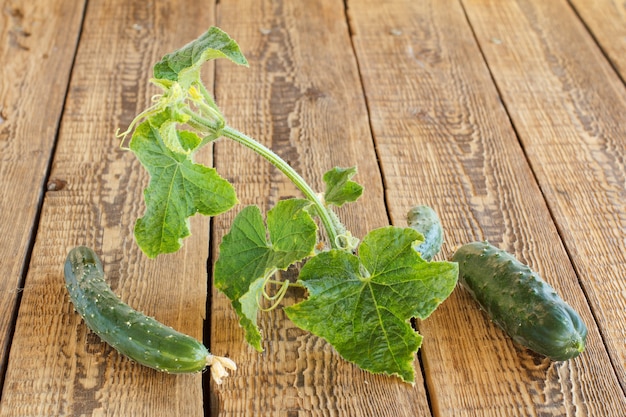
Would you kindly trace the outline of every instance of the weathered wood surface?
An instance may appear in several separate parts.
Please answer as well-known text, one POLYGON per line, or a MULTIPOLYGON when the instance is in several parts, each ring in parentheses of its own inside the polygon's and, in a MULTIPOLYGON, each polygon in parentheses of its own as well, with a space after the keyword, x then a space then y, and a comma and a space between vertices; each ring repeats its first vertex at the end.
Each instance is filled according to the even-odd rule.
POLYGON ((0 380, 5 371, 6 358, 14 326, 13 317, 27 268, 28 258, 36 232, 36 224, 44 187, 47 180, 49 162, 52 157, 59 121, 63 108, 72 62, 79 36, 83 6, 82 2, 13 2, 1 1, 0 6, 0 111, 0 210, 3 225, 0 236, 0 318, 0 380))
POLYGON ((621 76, 621 80, 626 80, 626 23, 626 3, 618 0, 570 0, 570 2, 594 38, 601 48, 603 53, 607 56, 610 62, 621 76))
POLYGON ((626 126, 623 121, 626 110, 626 89, 584 27, 565 2, 521 1, 497 7, 486 7, 481 1, 465 0, 466 8, 502 98, 557 225, 560 234, 592 310, 597 311, 596 320, 603 334, 610 358, 623 390, 626 390, 626 322, 623 318, 626 311, 626 299, 614 294, 626 294, 626 274, 626 126), (498 22, 488 26, 486 22, 498 22))
MULTIPOLYGON (((534 24, 514 15, 508 21, 501 15, 516 7, 513 3, 464 1, 464 9, 455 1, 419 2, 389 1, 382 12, 373 13, 375 2, 362 2, 350 9, 356 48, 369 104, 371 121, 384 175, 391 217, 398 224, 414 200, 427 200, 441 215, 448 234, 449 251, 462 242, 486 239, 514 253, 541 272, 591 324, 594 320, 565 248, 559 242, 559 236, 509 119, 491 79, 490 68, 497 81, 501 65, 486 66, 479 49, 511 46, 510 50, 527 56, 508 60, 503 82, 518 81, 535 89, 532 78, 521 78, 532 70, 515 63, 531 61, 536 43, 523 37, 534 24), (477 46, 465 19, 481 12, 494 14, 472 25, 481 44, 477 46)), ((574 411, 586 415, 618 415, 625 405, 623 394, 598 329, 590 327, 587 353, 577 360, 562 364, 550 363, 518 349, 478 312, 465 293, 459 291, 419 327, 426 339, 422 350, 428 389, 436 413, 442 415, 473 415, 487 397, 490 411, 502 415, 565 415, 574 411), (462 373, 449 373, 450 363, 467 365, 462 373), (611 380, 610 390, 602 385, 611 380)), ((540 184, 560 178, 574 183, 587 181, 583 170, 576 173, 545 173, 540 178, 540 184)), ((541 160, 540 164, 566 165, 580 156, 563 151, 550 153, 552 160, 541 160)), ((566 10, 544 18, 560 27, 560 37, 572 14, 566 10)), ((547 135, 524 131, 528 137, 545 144, 547 135)), ((596 193, 578 194, 580 201, 596 202, 596 193)), ((579 216, 578 222, 589 230, 596 224, 579 216)), ((570 252, 587 243, 569 239, 570 252)), ((604 280, 620 285, 609 271, 604 271, 604 280)), ((612 212, 619 208, 616 201, 603 204, 612 212)), ((623 336, 613 341, 622 346, 614 351, 623 354, 623 336)), ((541 107, 547 113, 554 118, 550 102, 541 107)), ((531 2, 518 2, 529 8, 539 7, 531 2)), ((559 150, 564 143, 547 142, 559 150)), ((619 175, 621 166, 607 167, 619 175)), ((546 74, 538 80, 552 82, 546 74)), ((548 205, 558 203, 548 196, 548 205)))
MULTIPOLYGON (((118 127, 125 128, 137 112, 144 108, 155 91, 148 87, 149 68, 165 53, 197 36, 199 29, 214 23, 213 8, 152 1, 135 2, 119 1, 90 1, 86 11, 50 176, 51 187, 46 192, 32 256, 25 284, 2 393, 0 416, 112 415, 127 416, 203 416, 202 378, 200 374, 176 377, 141 367, 126 360, 92 334, 73 310, 64 286, 62 267, 69 248, 80 244, 92 247, 100 254, 113 290, 132 306, 182 331, 200 338, 203 334, 207 288, 208 219, 194 219, 195 235, 180 253, 153 261, 142 255, 132 240, 133 219, 142 213, 141 195, 147 183, 146 174, 132 155, 121 150, 115 132, 118 127)), ((25 182, 15 188, 24 194, 31 187, 34 196, 41 191, 25 182)), ((67 23, 59 23, 56 31, 63 32, 67 23)), ((56 19, 64 18, 64 12, 58 11, 56 19)), ((40 83, 54 78, 49 75, 40 83)), ((10 137, 12 143, 20 137, 10 137)))
MULTIPOLYGON (((240 416, 437 416, 626 415, 626 283, 626 152, 624 62, 625 7, 616 1, 468 0, 348 0, 183 2, 171 0, 70 2, 40 0, 2 2, 0 21, 0 142, 1 238, 0 280, 1 416, 97 415, 240 416), (228 299, 207 285, 220 242, 236 212, 247 203, 268 209, 280 199, 300 193, 267 163, 237 145, 220 141, 202 157, 236 185, 241 206, 212 220, 193 218, 193 235, 178 254, 148 260, 132 242, 133 220, 143 212, 142 191, 148 180, 135 157, 119 149, 115 129, 125 127, 157 91, 148 85, 150 67, 162 55, 194 38, 216 23, 239 42, 251 68, 218 62, 215 73, 215 96, 229 123, 275 150, 318 189, 322 188, 321 174, 334 166, 359 165, 358 181, 366 186, 364 198, 340 212, 345 223, 357 236, 388 223, 405 226, 405 212, 413 205, 426 202, 438 211, 447 233, 442 258, 466 241, 486 238, 532 265, 580 312, 589 328, 588 348, 578 359, 555 364, 516 346, 479 311, 465 292, 458 289, 431 317, 417 324, 425 340, 415 364, 418 377, 414 388, 393 378, 367 374, 341 359, 327 343, 296 328, 279 309, 261 316, 265 352, 247 347, 228 299), (70 306, 63 284, 62 264, 71 246, 87 244, 101 253, 112 288, 128 303, 185 332, 204 339, 214 353, 234 358, 240 367, 218 387, 200 375, 168 376, 131 364, 89 332, 70 306), (21 297, 15 289, 26 276, 21 297), (17 322, 11 318, 17 302, 17 322)), ((292 303, 303 294, 292 291, 283 303, 292 303)), ((204 81, 214 77, 210 67, 204 81)))

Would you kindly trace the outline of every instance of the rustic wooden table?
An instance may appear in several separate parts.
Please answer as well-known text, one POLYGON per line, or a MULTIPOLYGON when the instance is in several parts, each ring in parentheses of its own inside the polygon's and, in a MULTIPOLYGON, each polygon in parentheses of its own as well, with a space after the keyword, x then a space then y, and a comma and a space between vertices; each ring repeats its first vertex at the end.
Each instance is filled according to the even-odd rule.
MULTIPOLYGON (((0 416, 114 415, 119 416, 582 416, 623 417, 626 411, 626 4, 616 0, 312 0, 130 1, 1 0, 0 12, 0 329, 0 416), (573 361, 554 363, 515 345, 481 313, 465 291, 457 289, 431 317, 417 324, 425 340, 415 363, 418 377, 415 387, 390 377, 369 374, 342 360, 327 343, 291 325, 280 309, 261 316, 265 352, 258 353, 246 345, 228 299, 211 287, 212 261, 234 214, 193 219, 195 233, 179 253, 150 260, 140 253, 132 237, 133 220, 143 212, 142 193, 148 178, 133 155, 120 149, 115 130, 126 126, 157 91, 147 83, 153 62, 193 39, 215 23, 239 42, 250 63, 249 70, 220 61, 205 74, 229 123, 271 147, 320 189, 322 173, 334 166, 359 166, 358 181, 367 187, 362 199, 341 212, 356 236, 388 223, 405 226, 405 212, 419 202, 437 209, 447 233, 441 259, 449 256, 458 244, 485 238, 533 266, 582 316, 589 329, 587 350, 573 361), (71 306, 63 282, 62 265, 69 248, 79 244, 92 246, 102 255, 109 283, 126 302, 174 327, 204 340, 214 354, 231 356, 240 367, 218 387, 201 374, 176 376, 159 373, 129 362, 89 332, 71 306)), ((264 209, 299 192, 274 169, 245 149, 219 140, 202 158, 235 184, 241 204, 257 203, 264 209)))

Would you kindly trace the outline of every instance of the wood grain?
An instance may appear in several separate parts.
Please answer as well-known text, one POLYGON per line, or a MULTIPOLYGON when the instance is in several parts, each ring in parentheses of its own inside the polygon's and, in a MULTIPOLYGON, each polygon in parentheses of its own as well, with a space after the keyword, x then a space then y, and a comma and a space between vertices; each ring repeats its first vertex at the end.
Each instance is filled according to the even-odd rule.
MULTIPOLYGON (((626 323, 623 319, 626 307, 626 224, 626 126, 623 121, 626 110, 626 88, 584 27, 564 1, 544 2, 536 0, 520 0, 495 7, 495 2, 467 1, 466 7, 491 70, 540 186, 554 217, 568 252, 593 310, 600 313, 595 316, 622 388, 626 392, 626 323), (500 45, 489 41, 495 38, 500 39, 500 45), (486 21, 498 23, 486 27, 486 21)), ((612 20, 621 19, 618 14, 612 20)))
POLYGON ((620 75, 622 80, 626 80, 626 3, 618 0, 570 0, 570 2, 601 48, 620 75))
POLYGON ((84 2, 41 1, 29 2, 1 1, 0 7, 0 111, 0 207, 3 225, 10 226, 0 232, 0 333, 0 376, 4 373, 10 338, 13 327, 12 319, 26 268, 27 258, 36 229, 36 218, 44 189, 49 162, 51 158, 74 54, 78 39, 84 2))
MULTIPOLYGON (((442 257, 449 256, 456 245, 479 239, 488 239, 531 265, 556 287, 560 294, 581 313, 589 327, 588 348, 578 359, 564 363, 553 363, 516 346, 479 311, 465 292, 458 290, 429 318, 418 325, 424 337, 422 352, 425 374, 434 414, 438 416, 624 415, 626 402, 585 297, 542 195, 537 185, 471 31, 488 30, 499 17, 468 23, 463 9, 457 1, 397 1, 348 1, 348 7, 353 37, 366 94, 374 136, 381 163, 390 214, 394 224, 405 225, 405 212, 415 203, 429 203, 440 214, 447 236, 442 257)), ((527 73, 516 69, 514 61, 509 63, 509 78, 521 78, 527 73)), ((504 9, 503 2, 477 2, 494 11, 504 9)), ((512 31, 513 23, 508 22, 506 35, 523 37, 523 31, 512 31)), ((557 15, 541 23, 546 26, 560 23, 557 15)))
MULTIPOLYGON (((165 53, 177 48, 201 34, 213 21, 213 6, 153 1, 134 2, 120 1, 90 1, 86 14, 51 174, 54 184, 59 185, 45 195, 40 224, 24 291, 3 391, 0 416, 116 415, 121 416, 203 416, 202 375, 167 375, 139 366, 124 358, 90 332, 72 308, 64 285, 62 269, 68 250, 78 244, 91 246, 101 255, 108 279, 114 291, 130 305, 185 333, 201 338, 206 309, 208 240, 208 219, 193 219, 194 234, 179 253, 152 261, 141 254, 133 241, 132 230, 135 218, 143 213, 142 191, 147 184, 147 175, 133 155, 120 150, 115 130, 126 126, 138 112, 150 104, 150 97, 158 91, 147 85, 152 65, 165 53)), ((203 161, 211 163, 210 154, 204 154, 203 161)))
MULTIPOLYGON (((361 237, 370 229, 388 224, 381 182, 370 132, 365 103, 352 50, 342 1, 335 0, 300 1, 251 1, 221 2, 219 8, 219 25, 239 42, 250 63, 250 69, 235 68, 229 63, 218 63, 216 74, 217 101, 230 124, 256 138, 282 156, 318 190, 323 190, 322 174, 333 167, 358 165, 358 181, 366 186, 362 200, 339 213, 347 226, 357 236, 361 237)), ((280 310, 260 315, 259 324, 265 339, 262 354, 245 345, 243 334, 231 305, 222 294, 213 292, 211 350, 220 355, 227 354, 239 364, 239 370, 219 387, 212 387, 211 415, 350 416, 411 416, 430 415, 418 364, 416 385, 403 384, 396 378, 372 375, 343 360, 326 342, 294 327, 280 310)), ((279 172, 238 145, 220 142, 216 145, 215 162, 217 169, 235 183, 242 204, 259 204, 265 211, 281 198, 301 195, 279 172)), ((218 243, 229 227, 233 213, 215 218, 214 242, 218 243)), ((287 305, 301 299, 304 294, 293 291, 283 303, 287 305)), ((213 252, 217 258, 218 248, 214 247, 213 252)))
MULTIPOLYGON (((622 118, 626 115, 624 5, 614 0, 390 0, 222 1, 214 2, 92 0, 88 2, 0 0, 0 216, 0 376, 3 380, 0 416, 102 415, 135 416, 267 415, 290 416, 626 416, 626 328, 624 324, 626 260, 626 132, 622 118), (220 242, 238 209, 253 203, 267 210, 282 198, 301 195, 278 171, 240 146, 223 140, 200 156, 235 184, 242 204, 234 212, 215 218, 210 232, 208 219, 192 218, 192 234, 181 252, 148 261, 132 240, 133 220, 143 212, 142 193, 148 178, 134 156, 119 149, 115 129, 124 128, 157 91, 147 83, 155 60, 201 34, 215 20, 239 42, 251 63, 249 70, 220 61, 215 78, 217 101, 230 124, 273 148, 320 191, 322 173, 334 166, 359 166, 357 180, 366 186, 364 198, 339 213, 357 237, 390 221, 402 227, 409 207, 426 202, 440 214, 447 235, 441 260, 463 242, 486 238, 532 266, 582 315, 589 328, 588 348, 578 359, 556 364, 515 345, 479 311, 468 295, 459 289, 427 320, 417 323, 424 338, 415 388, 389 377, 371 375, 342 360, 330 345, 292 325, 280 310, 260 315, 265 351, 259 354, 247 346, 228 299, 209 287, 211 323, 203 329, 207 291, 207 264, 218 257, 220 242), (62 265, 69 248, 80 243, 94 247, 102 257, 111 287, 129 304, 186 333, 205 338, 214 353, 234 358, 241 367, 217 387, 203 375, 167 376, 133 364, 97 339, 73 311, 63 284, 62 265), (13 311, 21 297, 17 323, 12 323, 13 311)), ((282 303, 289 306, 305 295, 293 289, 282 303)), ((209 86, 215 76, 210 65, 204 75, 209 86)), ((284 274, 295 279, 296 269, 284 274)))

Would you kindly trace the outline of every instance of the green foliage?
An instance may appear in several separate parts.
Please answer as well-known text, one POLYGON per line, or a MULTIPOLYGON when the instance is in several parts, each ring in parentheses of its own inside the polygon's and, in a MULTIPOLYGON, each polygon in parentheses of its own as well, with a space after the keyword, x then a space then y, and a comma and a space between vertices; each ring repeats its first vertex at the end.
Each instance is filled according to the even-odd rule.
MULTIPOLYGON (((182 246, 181 240, 189 235, 188 218, 197 213, 213 216, 231 209, 237 202, 235 191, 231 184, 220 176, 215 169, 194 163, 190 156, 172 152, 164 143, 158 130, 146 122, 142 122, 136 129, 131 140, 130 147, 150 175, 150 183, 144 194, 146 209, 144 216, 136 221, 135 234, 138 245, 150 257, 155 257, 159 254, 175 252, 182 246)), ((186 134, 182 133, 182 140, 186 144, 186 134)))
POLYGON ((188 87, 199 79, 199 71, 202 64, 207 61, 218 58, 226 58, 237 64, 247 66, 248 62, 240 50, 238 44, 219 28, 215 27, 211 27, 208 31, 192 42, 177 50, 164 56, 161 61, 154 65, 153 71, 155 79, 169 80, 175 82, 180 82, 183 87, 188 87))
POLYGON ((369 232, 360 245, 331 209, 357 200, 363 192, 363 187, 352 180, 357 168, 334 168, 323 175, 326 188, 322 198, 280 157, 253 139, 229 126, 200 78, 200 67, 205 61, 216 58, 226 58, 239 65, 248 64, 235 41, 218 28, 210 28, 208 32, 179 50, 166 55, 155 66, 153 83, 163 90, 152 106, 137 116, 123 136, 134 130, 129 146, 150 174, 150 183, 144 194, 146 210, 135 226, 135 237, 142 250, 150 257, 179 250, 183 238, 189 235, 188 218, 196 213, 213 216, 231 209, 238 202, 233 187, 213 169, 193 162, 194 154, 206 144, 223 136, 241 144, 260 155, 282 172, 301 190, 305 198, 280 201, 267 214, 266 223, 258 206, 244 207, 235 218, 229 232, 223 238, 214 272, 215 286, 228 297, 239 318, 247 342, 257 350, 262 351, 262 336, 256 321, 260 310, 276 308, 290 286, 306 287, 309 298, 286 309, 288 316, 300 327, 326 339, 346 359, 371 372, 397 375, 407 382, 414 382, 413 358, 423 338, 411 328, 409 320, 413 317, 426 318, 450 293, 456 284, 457 265, 449 262, 426 262, 414 248, 421 240, 421 234, 409 228, 386 227, 369 232), (281 281, 276 272, 305 261, 297 282, 281 281), (322 250, 327 246, 318 241, 318 221, 323 227, 332 249, 322 250), (280 287, 274 295, 268 294, 267 287, 280 287), (264 307, 267 301, 274 303, 268 308, 264 307))
POLYGON ((363 369, 376 373, 396 374, 409 383, 414 381, 413 359, 415 353, 421 344, 422 337, 412 329, 409 320, 413 317, 426 318, 452 291, 456 283, 457 269, 456 264, 445 262, 425 262, 411 246, 420 237, 413 229, 386 227, 371 231, 361 242, 358 256, 339 250, 324 252, 309 260, 302 269, 300 279, 309 292, 309 299, 285 309, 288 316, 296 325, 325 339, 347 360, 355 363, 363 369))
POLYGON ((227 295, 240 318, 240 323, 246 332, 246 339, 252 346, 261 351, 261 336, 256 324, 259 298, 265 285, 265 281, 279 269, 285 270, 292 264, 299 261, 312 254, 316 241, 317 226, 306 210, 310 202, 299 199, 283 200, 269 211, 266 230, 260 210, 257 206, 248 206, 237 215, 232 224, 230 232, 224 237, 220 247, 220 255, 215 266, 215 286, 227 295))
POLYGON ((363 187, 359 184, 349 179, 356 175, 356 167, 344 168, 335 167, 335 168, 325 173, 323 179, 326 184, 325 200, 327 204, 332 204, 339 207, 348 202, 354 202, 360 197, 363 191, 363 187))

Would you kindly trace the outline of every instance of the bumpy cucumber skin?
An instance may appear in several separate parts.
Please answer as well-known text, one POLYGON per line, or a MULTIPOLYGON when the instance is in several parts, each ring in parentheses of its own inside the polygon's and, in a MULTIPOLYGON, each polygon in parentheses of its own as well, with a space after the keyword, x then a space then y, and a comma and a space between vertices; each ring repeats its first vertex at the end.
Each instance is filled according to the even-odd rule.
POLYGON ((443 228, 440 220, 436 213, 431 207, 424 205, 418 205, 407 212, 407 220, 409 227, 421 233, 424 237, 424 241, 413 248, 419 252, 424 260, 429 261, 440 251, 443 243, 443 228))
POLYGON ((102 339, 124 355, 141 364, 157 370, 172 373, 186 373, 202 371, 206 366, 209 353, 206 347, 194 338, 176 331, 152 318, 133 309, 122 301, 105 282, 102 264, 93 250, 83 246, 72 249, 68 254, 64 269, 66 286, 76 311, 81 315, 88 327, 102 339))
POLYGON ((461 246, 451 259, 459 264, 459 283, 465 287, 493 321, 505 331, 516 342, 555 361, 564 361, 578 356, 585 348, 587 329, 577 312, 560 298, 554 289, 537 274, 510 254, 493 246, 486 242, 474 242, 461 246))

